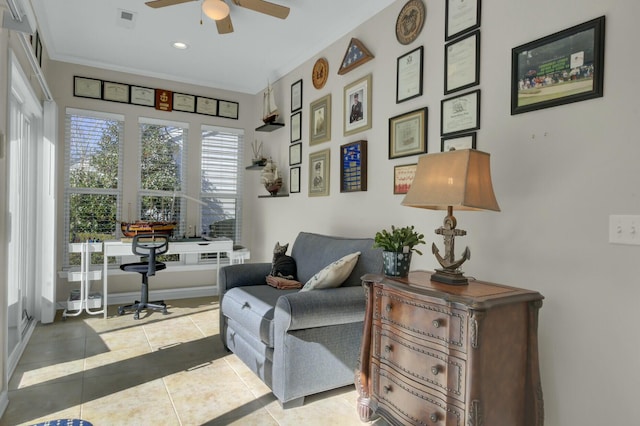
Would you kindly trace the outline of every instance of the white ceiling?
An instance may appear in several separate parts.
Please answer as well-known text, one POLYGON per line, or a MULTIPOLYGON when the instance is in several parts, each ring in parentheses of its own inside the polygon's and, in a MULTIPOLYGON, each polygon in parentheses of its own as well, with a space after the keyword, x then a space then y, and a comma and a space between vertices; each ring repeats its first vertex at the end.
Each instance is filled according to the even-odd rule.
POLYGON ((291 12, 285 21, 236 6, 231 0, 227 0, 235 32, 219 36, 214 22, 201 14, 200 0, 158 9, 145 6, 145 0, 30 0, 50 59, 56 60, 252 94, 260 92, 267 85, 267 80, 274 81, 283 76, 383 9, 392 4, 395 0, 273 0, 273 2, 290 8, 291 12), (133 28, 125 28, 119 25, 120 9, 135 13, 133 28), (180 40, 190 46, 185 50, 174 49, 171 44, 180 40))

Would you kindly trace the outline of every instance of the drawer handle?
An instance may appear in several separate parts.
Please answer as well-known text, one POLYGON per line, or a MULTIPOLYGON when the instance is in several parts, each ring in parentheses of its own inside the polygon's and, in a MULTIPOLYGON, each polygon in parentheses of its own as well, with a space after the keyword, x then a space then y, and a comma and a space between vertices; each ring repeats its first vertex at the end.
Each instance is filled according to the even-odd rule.
POLYGON ((385 352, 388 353, 392 352, 392 346, 390 345, 385 345, 385 352))
POLYGON ((386 312, 390 312, 392 310, 392 306, 391 304, 387 304, 385 308, 386 312))
POLYGON ((387 394, 392 390, 390 386, 386 385, 388 386, 384 386, 383 389, 384 393, 387 394))
POLYGON ((435 319, 437 320, 433 320, 432 324, 434 328, 440 328, 440 327, 442 324, 441 320, 435 319))
POLYGON ((431 371, 434 376, 439 374, 440 370, 441 371, 439 367, 437 366, 433 366, 431 369, 431 371))
POLYGON ((432 413, 429 417, 432 422, 437 422, 439 419, 439 417, 437 413, 432 413))

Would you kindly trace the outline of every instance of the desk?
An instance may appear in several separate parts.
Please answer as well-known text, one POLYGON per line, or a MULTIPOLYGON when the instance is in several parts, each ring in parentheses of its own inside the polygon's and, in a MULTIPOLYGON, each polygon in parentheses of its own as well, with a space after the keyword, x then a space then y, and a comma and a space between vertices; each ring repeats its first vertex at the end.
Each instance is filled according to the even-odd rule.
MULTIPOLYGON (((212 240, 201 240, 169 241, 169 249, 166 255, 175 254, 190 254, 217 253, 217 270, 220 271, 220 253, 224 253, 233 251, 233 240, 226 238, 217 238, 212 240)), ((103 246, 104 250, 103 279, 103 296, 104 318, 107 318, 108 294, 108 257, 119 256, 133 256, 130 241, 123 242, 121 241, 105 241, 103 246)))

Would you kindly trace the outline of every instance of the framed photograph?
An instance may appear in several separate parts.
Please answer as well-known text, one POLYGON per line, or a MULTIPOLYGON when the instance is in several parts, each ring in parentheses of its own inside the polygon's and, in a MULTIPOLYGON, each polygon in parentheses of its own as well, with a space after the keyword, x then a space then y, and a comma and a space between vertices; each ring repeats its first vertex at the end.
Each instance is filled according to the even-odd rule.
POLYGON ((153 107, 155 106, 155 90, 151 88, 136 86, 131 86, 130 91, 130 103, 137 105, 153 107))
POLYGON ((236 102, 222 100, 218 100, 218 116, 225 118, 238 119, 239 108, 239 104, 236 102))
POLYGON ((302 160, 302 144, 300 141, 299 143, 295 143, 290 145, 289 148, 289 166, 291 166, 301 164, 302 160))
POLYGON ((389 159, 404 157, 428 152, 427 151, 427 135, 428 109, 426 107, 393 117, 389 119, 389 159))
POLYGON ((441 139, 441 152, 449 151, 452 149, 460 150, 463 149, 476 149, 476 132, 456 136, 446 137, 441 139))
POLYGON ((291 85, 291 112, 294 112, 302 108, 303 90, 302 92, 303 87, 303 83, 302 79, 301 79, 291 85))
POLYGON ((422 95, 423 89, 423 53, 424 47, 421 46, 401 56, 397 60, 396 102, 400 103, 422 95))
POLYGON ((480 127, 480 89, 473 91, 458 95, 441 101, 441 136, 452 135, 479 129, 480 127))
POLYGON ((309 196, 329 196, 330 192, 330 148, 309 154, 309 196))
POLYGON ((295 142, 301 140, 301 123, 302 111, 299 111, 291 115, 290 120, 290 142, 295 142))
POLYGON ((394 166, 394 194, 406 194, 408 191, 414 179, 417 167, 417 163, 401 165, 394 166))
POLYGON ((367 191, 367 141, 362 140, 343 145, 341 146, 340 165, 340 191, 343 192, 367 191))
POLYGON ((217 100, 215 99, 197 96, 196 99, 196 113, 213 116, 217 115, 217 100))
POLYGON ((125 103, 129 103, 130 93, 130 89, 129 85, 119 83, 104 81, 102 89, 102 99, 109 101, 125 103))
POLYGON ((371 128, 372 124, 372 75, 370 74, 350 84, 344 88, 344 122, 343 134, 346 136, 357 133, 365 130, 371 128))
POLYGON ((196 102, 196 97, 192 95, 185 94, 173 92, 173 110, 177 111, 181 111, 193 113, 195 112, 196 102))
POLYGON ((471 87, 479 84, 480 75, 480 32, 476 31, 445 45, 444 64, 445 77, 444 84, 444 91, 445 95, 471 87))
POLYGON ((293 167, 289 169, 289 175, 290 173, 289 179, 290 193, 300 193, 300 172, 301 168, 299 167, 293 167))
POLYGON ((310 126, 309 131, 310 135, 309 140, 309 145, 315 145, 324 142, 329 141, 331 137, 331 93, 315 101, 310 104, 310 115, 309 120, 310 126))
POLYGON ((604 50, 605 42, 605 16, 597 18, 512 49, 511 110, 512 115, 604 96, 603 94, 604 50))
POLYGON ((457 37, 480 27, 481 18, 481 0, 445 0, 445 41, 451 40, 457 37))
POLYGON ((102 93, 102 82, 101 80, 82 77, 74 76, 74 96, 79 97, 91 98, 96 99, 101 99, 102 93))

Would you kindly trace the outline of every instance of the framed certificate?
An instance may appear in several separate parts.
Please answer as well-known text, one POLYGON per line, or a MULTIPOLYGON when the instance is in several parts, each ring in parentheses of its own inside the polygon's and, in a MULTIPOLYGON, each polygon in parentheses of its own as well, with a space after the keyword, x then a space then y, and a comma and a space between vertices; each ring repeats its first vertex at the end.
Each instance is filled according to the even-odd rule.
POLYGON ((119 83, 111 82, 103 81, 102 98, 104 100, 116 102, 129 103, 129 99, 130 91, 129 85, 119 83))
POLYGON ((427 151, 427 144, 428 108, 425 107, 393 117, 389 119, 389 159, 404 157, 428 152, 427 151))
POLYGON ((449 137, 445 137, 441 139, 441 152, 445 152, 453 149, 457 150, 466 149, 476 149, 476 132, 473 133, 457 135, 449 137))
POLYGON ((218 100, 218 116, 226 118, 238 119, 238 113, 239 105, 237 102, 218 100))
POLYGON ((396 103, 400 103, 422 95, 423 81, 423 45, 416 49, 401 56, 397 60, 397 74, 396 97, 396 103))
POLYGON ((300 191, 300 167, 294 167, 290 168, 290 193, 299 193, 300 191))
POLYGON ((445 0, 445 41, 451 40, 461 35, 480 27, 481 0, 445 0))
POLYGON ((291 166, 301 164, 302 160, 302 143, 296 143, 289 146, 289 165, 291 166))
POLYGON ((195 97, 196 96, 173 92, 173 110, 178 111, 191 112, 191 113, 195 112, 195 97))
POLYGON ((295 142, 301 140, 301 124, 302 110, 291 115, 290 120, 290 142, 295 142))
POLYGON ((74 96, 79 97, 91 98, 96 99, 101 99, 102 91, 102 81, 100 80, 82 77, 74 76, 74 96))
POLYGON ((291 112, 294 112, 302 108, 302 104, 303 94, 302 90, 303 86, 303 81, 301 79, 291 85, 291 112))
POLYGON ((217 115, 217 105, 218 101, 216 99, 201 97, 196 97, 196 112, 200 114, 210 115, 214 116, 217 115))
POLYGON ((154 107, 155 105, 155 90, 151 88, 136 86, 131 86, 130 91, 130 104, 154 107))
POLYGON ((459 95, 441 101, 441 136, 456 134, 472 130, 476 130, 480 128, 480 89, 474 91, 459 95))
POLYGON ((445 46, 445 74, 444 91, 445 95, 454 92, 468 88, 479 84, 480 61, 479 57, 480 53, 480 32, 476 31, 472 33, 446 45, 445 46))

